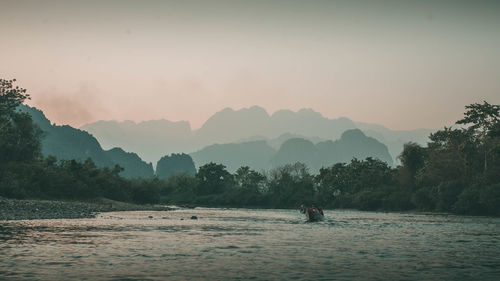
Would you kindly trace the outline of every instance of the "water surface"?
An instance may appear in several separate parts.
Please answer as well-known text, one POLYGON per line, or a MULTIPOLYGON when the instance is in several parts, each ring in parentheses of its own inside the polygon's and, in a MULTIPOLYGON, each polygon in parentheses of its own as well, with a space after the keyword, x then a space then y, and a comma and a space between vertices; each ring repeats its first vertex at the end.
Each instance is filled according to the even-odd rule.
POLYGON ((500 218, 343 211, 325 211, 326 221, 306 224, 303 215, 293 210, 265 210, 197 208, 164 212, 153 211, 104 213, 93 219, 10 221, 0 221, 0 279, 27 280, 273 280, 500 280, 500 218), (190 220, 194 214, 199 220, 190 220))

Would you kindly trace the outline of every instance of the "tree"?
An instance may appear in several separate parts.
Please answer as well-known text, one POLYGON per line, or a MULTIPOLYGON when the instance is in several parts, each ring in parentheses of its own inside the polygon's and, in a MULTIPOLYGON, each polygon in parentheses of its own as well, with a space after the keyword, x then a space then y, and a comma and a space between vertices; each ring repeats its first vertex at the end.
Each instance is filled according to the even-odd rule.
POLYGON ((464 113, 465 117, 462 119, 457 121, 456 124, 472 124, 471 127, 472 129, 477 130, 483 135, 487 134, 492 128, 496 126, 500 120, 500 105, 492 105, 483 100, 483 104, 475 103, 464 107, 468 110, 464 113))
POLYGON ((17 81, 15 79, 11 80, 0 79, 0 118, 7 118, 2 121, 0 129, 6 126, 9 121, 8 117, 10 117, 15 114, 16 108, 26 100, 30 98, 29 94, 26 93, 26 89, 21 88, 17 86, 13 87, 13 83, 17 81))
POLYGON ((315 194, 313 177, 309 172, 307 166, 302 163, 298 162, 294 164, 288 164, 274 169, 270 171, 269 181, 268 186, 269 190, 269 194, 273 207, 297 207, 304 203, 312 203, 315 194))
POLYGON ((466 106, 467 111, 463 114, 466 116, 462 119, 457 121, 456 124, 462 124, 467 125, 471 124, 470 128, 475 131, 480 140, 483 144, 484 156, 484 171, 488 170, 487 169, 487 153, 489 152, 488 145, 489 140, 488 135, 491 133, 489 132, 498 129, 498 124, 500 120, 500 105, 492 105, 483 100, 483 104, 476 103, 466 106))
POLYGON ((221 164, 211 162, 200 167, 196 176, 198 180, 198 194, 201 195, 219 194, 225 191, 232 185, 233 181, 233 176, 226 170, 226 166, 221 164))
POLYGON ((144 204, 154 204, 159 202, 160 196, 160 181, 156 178, 151 179, 137 179, 134 181, 132 181, 132 198, 135 203, 144 204))
POLYGON ((196 189, 198 185, 198 182, 196 177, 183 173, 179 173, 171 176, 166 181, 164 185, 161 190, 161 195, 165 198, 162 200, 172 203, 181 204, 190 203, 194 203, 196 198, 196 189))
POLYGON ((17 111, 17 107, 30 97, 26 90, 12 84, 17 80, 8 80, 0 79, 0 162, 19 161, 29 161, 38 158, 41 154, 41 142, 40 144, 41 131, 32 121, 28 114, 17 111))
POLYGON ((398 157, 403 165, 405 167, 409 170, 412 176, 414 176, 416 172, 424 166, 425 154, 425 149, 418 144, 413 142, 410 142, 405 144, 402 152, 398 157))
POLYGON ((238 187, 243 189, 243 190, 255 193, 259 193, 260 192, 265 181, 266 177, 260 173, 250 169, 248 166, 243 166, 238 169, 235 174, 235 180, 238 187))
POLYGON ((315 176, 315 181, 317 185, 319 203, 325 206, 332 205, 337 198, 347 192, 352 184, 352 179, 349 175, 349 166, 344 163, 337 163, 327 168, 321 168, 319 175, 315 176))
POLYGON ((478 156, 478 139, 474 137, 474 133, 472 129, 454 129, 446 127, 430 135, 429 139, 431 140, 428 144, 424 178, 432 181, 436 184, 443 181, 454 180, 461 178, 466 180, 472 176, 481 166, 480 161, 477 160, 478 156))

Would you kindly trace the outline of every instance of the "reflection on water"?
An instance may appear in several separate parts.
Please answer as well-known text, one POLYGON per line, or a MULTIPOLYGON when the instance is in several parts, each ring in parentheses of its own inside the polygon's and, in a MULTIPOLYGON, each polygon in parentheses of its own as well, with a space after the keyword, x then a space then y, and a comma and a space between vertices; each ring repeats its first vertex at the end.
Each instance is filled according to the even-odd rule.
POLYGON ((375 213, 350 211, 325 211, 326 221, 306 224, 301 214, 294 210, 197 209, 162 212, 125 212, 105 213, 95 219, 61 220, 0 221, 0 279, 25 280, 166 280, 246 280, 250 279, 261 280, 434 280, 500 280, 500 218, 375 213), (191 215, 196 215, 199 220, 190 220, 191 215))

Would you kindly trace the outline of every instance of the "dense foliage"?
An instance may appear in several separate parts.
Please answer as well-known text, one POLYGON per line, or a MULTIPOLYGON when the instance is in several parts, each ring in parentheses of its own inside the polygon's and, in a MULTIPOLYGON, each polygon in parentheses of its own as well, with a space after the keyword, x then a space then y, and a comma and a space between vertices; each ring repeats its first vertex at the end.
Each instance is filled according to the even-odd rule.
POLYGON ((154 203, 159 201, 159 190, 155 189, 154 180, 127 180, 118 175, 123 169, 117 165, 113 169, 107 168, 98 168, 90 158, 85 161, 67 160, 57 161, 56 157, 50 156, 44 159, 41 155, 41 144, 42 132, 39 127, 34 124, 29 114, 19 110, 19 106, 29 97, 26 90, 13 85, 16 80, 6 80, 0 79, 0 196, 16 198, 69 199, 73 200, 92 199, 98 197, 104 197, 117 200, 141 203, 154 203))
POLYGON ((316 203, 326 208, 354 208, 364 210, 409 210, 438 211, 478 215, 500 215, 500 106, 486 103, 466 106, 465 117, 456 123, 465 126, 460 128, 445 128, 430 135, 430 141, 426 147, 413 143, 407 143, 399 157, 402 165, 395 168, 380 160, 369 158, 363 160, 353 159, 348 163, 338 163, 320 170, 316 176, 310 173, 307 166, 301 163, 289 164, 264 172, 255 171, 247 167, 241 167, 234 173, 229 173, 223 164, 209 163, 200 167, 196 173, 173 173, 165 179, 126 179, 120 176, 121 167, 107 168, 98 168, 91 159, 85 161, 67 160, 58 161, 55 157, 40 158, 40 131, 26 114, 16 111, 16 107, 28 97, 25 90, 12 85, 13 81, 0 80, 0 196, 16 198, 35 198, 80 200, 104 197, 116 200, 143 203, 189 204, 215 206, 294 208, 302 204, 316 203))
POLYGON ((29 115, 16 111, 16 108, 27 99, 29 99, 29 94, 27 94, 25 89, 19 88, 18 86, 14 87, 13 84, 16 80, 6 80, 0 79, 0 161, 28 161, 33 160, 40 156, 41 150, 39 139, 41 132, 33 123, 29 115))
POLYGON ((353 159, 348 163, 337 163, 330 167, 320 169, 319 175, 312 175, 304 164, 299 163, 286 165, 272 170, 265 174, 254 171, 247 167, 242 167, 233 174, 228 173, 223 165, 211 163, 201 166, 196 176, 180 175, 164 183, 159 182, 163 202, 215 205, 273 207, 278 208, 293 208, 303 203, 308 204, 315 203, 327 208, 354 208, 364 210, 413 210, 450 212, 462 214, 485 215, 500 215, 500 124, 499 120, 500 106, 485 103, 466 106, 465 118, 456 122, 466 126, 461 128, 445 128, 430 135, 430 141, 426 148, 414 143, 407 143, 399 157, 402 165, 392 169, 384 162, 369 157, 364 160, 353 159))

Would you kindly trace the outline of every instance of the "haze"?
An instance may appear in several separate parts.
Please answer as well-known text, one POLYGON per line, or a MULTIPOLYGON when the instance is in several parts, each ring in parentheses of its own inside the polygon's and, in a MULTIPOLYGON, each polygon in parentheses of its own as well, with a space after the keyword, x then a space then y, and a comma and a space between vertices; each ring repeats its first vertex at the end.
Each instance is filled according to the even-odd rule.
POLYGON ((187 120, 197 129, 209 116, 225 107, 239 108, 259 105, 269 110, 311 108, 330 118, 345 116, 357 121, 383 124, 393 129, 436 128, 452 124, 462 116, 465 105, 484 100, 496 104, 500 103, 500 51, 500 5, 497 1, 128 1, 3 1, 0 10, 0 33, 2 37, 0 48, 0 78, 17 78, 20 85, 30 90, 32 97, 30 104, 43 110, 52 121, 77 127, 98 120, 148 120, 152 119, 187 120))

